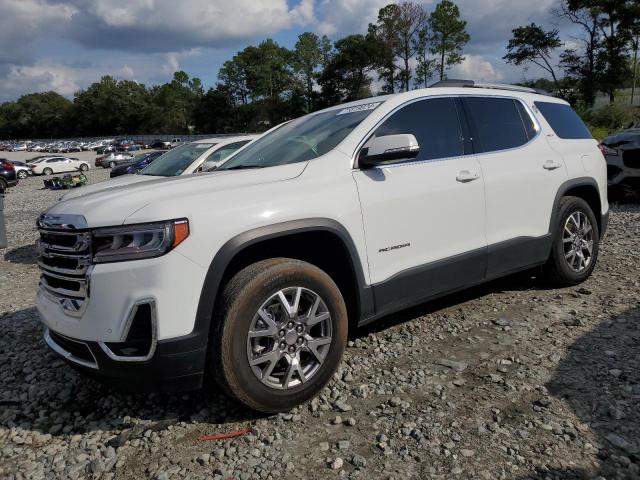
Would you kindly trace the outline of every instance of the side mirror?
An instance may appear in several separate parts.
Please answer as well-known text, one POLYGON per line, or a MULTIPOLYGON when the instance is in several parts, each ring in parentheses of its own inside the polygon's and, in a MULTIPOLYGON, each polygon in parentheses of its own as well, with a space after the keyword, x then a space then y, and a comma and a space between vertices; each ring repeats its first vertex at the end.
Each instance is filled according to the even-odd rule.
POLYGON ((358 162, 360 169, 370 168, 387 163, 395 162, 401 160, 408 160, 416 158, 421 148, 413 134, 397 134, 378 137, 372 140, 368 148, 361 150, 358 162))
POLYGON ((217 169, 219 162, 220 161, 209 161, 211 160, 203 162, 203 163, 200 168, 200 171, 211 171, 217 169))

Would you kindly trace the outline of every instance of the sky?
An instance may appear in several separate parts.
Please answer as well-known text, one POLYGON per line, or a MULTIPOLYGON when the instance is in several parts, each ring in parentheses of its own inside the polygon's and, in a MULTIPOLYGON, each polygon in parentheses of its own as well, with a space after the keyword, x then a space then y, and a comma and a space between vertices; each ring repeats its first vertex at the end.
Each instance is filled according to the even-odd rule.
MULTIPOLYGON (((378 11, 389 0, 0 0, 0 101, 14 100, 26 93, 53 90, 69 98, 77 91, 107 75, 154 85, 169 81, 176 70, 184 70, 191 76, 201 78, 206 87, 214 86, 221 64, 249 44, 256 44, 268 37, 291 49, 299 34, 306 31, 327 35, 333 40, 352 33, 365 33, 368 23, 375 21, 378 11)), ((513 82, 545 75, 537 68, 524 69, 507 65, 502 59, 512 28, 532 22, 551 28, 560 26, 569 43, 571 31, 567 31, 550 12, 559 0, 456 0, 472 40, 464 49, 465 61, 449 72, 449 78, 466 78, 488 82, 513 82)), ((436 0, 420 1, 428 12, 433 9, 436 0)))

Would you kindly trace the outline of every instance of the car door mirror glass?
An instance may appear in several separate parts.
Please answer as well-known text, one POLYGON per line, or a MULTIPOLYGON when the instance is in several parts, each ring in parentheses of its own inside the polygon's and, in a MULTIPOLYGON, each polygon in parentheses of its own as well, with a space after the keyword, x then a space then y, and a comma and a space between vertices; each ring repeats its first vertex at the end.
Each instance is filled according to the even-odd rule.
POLYGON ((370 168, 378 165, 405 160, 415 159, 418 155, 420 151, 420 146, 413 134, 396 134, 377 137, 371 140, 368 146, 362 149, 359 158, 359 168, 370 168))

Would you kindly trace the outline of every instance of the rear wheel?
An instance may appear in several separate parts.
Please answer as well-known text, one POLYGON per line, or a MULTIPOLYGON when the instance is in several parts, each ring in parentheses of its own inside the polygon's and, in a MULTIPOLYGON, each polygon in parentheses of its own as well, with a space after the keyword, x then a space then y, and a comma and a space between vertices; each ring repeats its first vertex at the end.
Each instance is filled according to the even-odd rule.
POLYGON ((551 254, 547 262, 543 267, 543 276, 551 283, 558 286, 571 286, 585 281, 592 273, 596 263, 599 251, 599 230, 595 215, 590 206, 583 199, 576 197, 566 197, 561 200, 556 216, 553 234, 553 241, 551 254))
POLYGON ((47 167, 48 168, 43 169, 43 174, 46 175, 51 175, 53 172, 51 168, 47 167))
POLYGON ((270 259, 248 266, 233 277, 225 287, 212 339, 210 367, 219 384, 233 397, 250 408, 265 412, 286 411, 316 395, 328 382, 340 363, 347 339, 347 314, 343 298, 335 283, 325 272, 308 263, 291 259, 270 259))
POLYGON ((8 189, 8 182, 2 178, 0 178, 0 194, 8 189))

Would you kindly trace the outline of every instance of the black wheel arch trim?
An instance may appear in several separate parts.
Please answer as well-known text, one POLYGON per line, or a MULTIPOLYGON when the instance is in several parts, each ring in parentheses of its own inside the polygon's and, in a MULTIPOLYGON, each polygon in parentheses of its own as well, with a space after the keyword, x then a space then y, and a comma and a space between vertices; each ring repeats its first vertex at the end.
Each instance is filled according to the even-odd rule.
MULTIPOLYGON (((555 197, 550 217, 549 229, 549 233, 553 233, 553 229, 556 221, 556 215, 561 200, 566 194, 570 190, 577 187, 593 187, 599 198, 601 208, 603 204, 598 185, 595 179, 591 177, 580 177, 565 181, 564 183, 560 185, 555 197)), ((598 220, 600 225, 600 236, 602 237, 606 228, 604 216, 608 216, 608 211, 605 215, 601 211, 597 212, 593 211, 594 214, 598 220)))
POLYGON ((235 236, 226 242, 218 251, 209 266, 201 292, 193 331, 189 336, 204 342, 208 341, 210 328, 216 302, 216 296, 221 284, 226 269, 236 255, 246 248, 260 242, 299 233, 318 232, 327 232, 337 235, 346 248, 350 258, 352 270, 357 283, 356 287, 357 303, 360 314, 356 321, 363 317, 370 316, 374 308, 373 295, 371 289, 367 284, 359 253, 352 238, 343 225, 333 219, 323 218, 310 218, 279 223, 250 230, 235 236))

